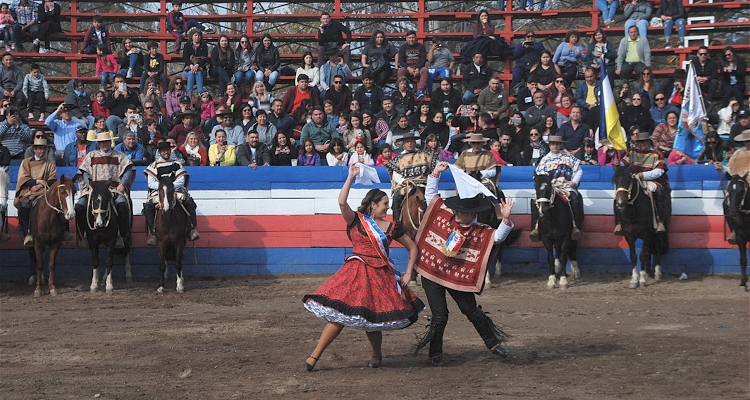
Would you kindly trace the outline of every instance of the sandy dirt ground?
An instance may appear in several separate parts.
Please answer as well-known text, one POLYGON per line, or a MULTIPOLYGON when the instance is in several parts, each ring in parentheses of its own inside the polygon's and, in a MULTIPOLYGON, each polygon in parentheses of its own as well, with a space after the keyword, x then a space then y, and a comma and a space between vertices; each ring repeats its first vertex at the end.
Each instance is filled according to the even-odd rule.
POLYGON ((488 351, 471 325, 453 304, 445 338, 445 368, 430 367, 425 350, 416 357, 408 354, 417 334, 423 334, 430 311, 425 309, 417 325, 384 335, 382 368, 366 368, 371 350, 364 332, 345 329, 323 355, 313 373, 304 372, 302 364, 316 343, 324 323, 302 308, 301 298, 325 280, 325 276, 262 276, 193 280, 187 278, 185 294, 175 294, 173 274, 167 292, 156 294, 156 279, 116 280, 114 295, 88 292, 90 281, 58 280, 58 297, 31 298, 33 289, 21 282, 2 282, 0 288, 0 394, 2 399, 270 399, 392 398, 419 399, 744 399, 750 398, 750 295, 738 289, 739 277, 695 276, 684 282, 671 275, 642 289, 627 289, 629 275, 584 276, 565 291, 546 289, 544 276, 502 276, 477 301, 510 334, 508 359, 500 359, 488 351))

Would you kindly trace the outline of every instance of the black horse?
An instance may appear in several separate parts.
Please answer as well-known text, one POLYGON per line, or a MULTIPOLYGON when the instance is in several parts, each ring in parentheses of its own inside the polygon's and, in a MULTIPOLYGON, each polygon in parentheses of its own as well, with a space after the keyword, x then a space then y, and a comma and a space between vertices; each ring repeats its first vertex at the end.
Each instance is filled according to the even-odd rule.
MULTIPOLYGON (((119 229, 117 210, 114 201, 114 196, 106 183, 96 182, 91 185, 92 191, 89 193, 85 216, 78 216, 85 218, 85 228, 89 249, 92 255, 92 282, 90 288, 90 292, 96 292, 99 284, 98 270, 99 264, 99 246, 103 244, 106 248, 105 271, 107 293, 112 293, 113 289, 112 278, 112 270, 116 251, 115 247, 119 229)), ((131 269, 129 258, 131 246, 130 238, 123 238, 124 246, 123 252, 126 260, 126 277, 128 281, 132 281, 131 269)), ((132 227, 132 213, 129 220, 132 227)))
POLYGON ((578 278, 580 274, 577 261, 577 241, 572 240, 573 218, 571 207, 565 202, 569 201, 556 192, 550 175, 540 175, 534 174, 534 180, 536 199, 536 206, 539 212, 538 229, 541 239, 546 249, 549 268, 548 288, 552 289, 559 283, 559 289, 566 289, 568 284, 566 268, 568 257, 571 261, 571 270, 574 278, 578 278))
POLYGON ((632 278, 630 282, 630 288, 635 288, 646 285, 646 275, 657 280, 661 279, 660 257, 668 250, 668 233, 657 233, 655 224, 656 220, 651 200, 641 186, 639 182, 626 166, 614 166, 615 172, 612 181, 616 189, 615 196, 615 212, 619 214, 622 231, 628 243, 630 251, 630 259, 632 267, 632 278), (641 239, 643 244, 640 255, 641 267, 641 273, 637 271, 638 256, 635 247, 636 239, 641 239))
POLYGON ((176 292, 184 293, 182 267, 183 252, 190 230, 190 222, 188 213, 177 199, 171 177, 166 176, 160 178, 158 191, 160 207, 156 214, 155 223, 155 230, 160 261, 160 284, 158 290, 159 294, 163 292, 167 275, 167 260, 174 260, 176 272, 176 292))
POLYGON ((748 187, 747 179, 748 173, 743 176, 734 175, 728 178, 727 194, 723 205, 725 218, 730 227, 735 234, 740 253, 740 263, 742 274, 740 287, 747 291, 747 273, 746 269, 747 265, 747 242, 750 241, 750 191, 748 187))

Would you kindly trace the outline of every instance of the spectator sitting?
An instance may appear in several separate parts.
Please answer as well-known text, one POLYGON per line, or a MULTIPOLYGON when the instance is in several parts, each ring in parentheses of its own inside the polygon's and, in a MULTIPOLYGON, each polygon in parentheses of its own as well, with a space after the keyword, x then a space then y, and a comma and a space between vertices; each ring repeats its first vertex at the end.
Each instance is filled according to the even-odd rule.
MULTIPOLYGON (((461 133, 474 132, 479 131, 478 120, 480 109, 478 103, 474 102, 469 106, 470 114, 468 115, 461 115, 460 117, 452 119, 452 126, 458 128, 461 133)), ((455 151, 459 153, 461 151, 455 151)))
POLYGON ((313 54, 309 51, 305 51, 302 56, 302 63, 301 67, 297 68, 295 76, 295 81, 298 81, 298 78, 302 75, 306 75, 308 78, 308 87, 315 88, 319 91, 320 89, 320 70, 314 63, 313 54))
MULTIPOLYGON (((414 133, 413 129, 409 124, 409 119, 404 115, 400 115, 397 122, 397 125, 392 128, 388 133, 385 139, 387 145, 388 144, 396 155, 400 154, 404 150, 403 143, 403 137, 408 133, 414 133)), ((420 135, 416 132, 415 135, 417 137, 420 135)))
POLYGON ((619 151, 614 149, 608 139, 604 139, 606 140, 601 141, 601 145, 598 150, 598 164, 601 166, 605 166, 620 165, 620 160, 624 155, 625 151, 619 151))
MULTIPOLYGON (((178 114, 174 118, 175 121, 179 121, 182 123, 177 123, 167 137, 173 138, 178 148, 183 145, 186 137, 188 133, 193 132, 202 136, 202 131, 200 125, 194 122, 197 116, 193 110, 188 110, 178 114)), ((226 134, 224 131, 224 140, 226 140, 226 134)))
MULTIPOLYGON (((39 48, 39 53, 47 53, 51 51, 50 46, 50 42, 51 36, 62 31, 61 26, 61 6, 53 0, 48 0, 39 4, 37 12, 38 17, 39 29, 38 38, 43 38, 45 44, 39 48)), ((33 45, 38 45, 40 44, 37 39, 33 45)))
POLYGON ((208 152, 209 160, 213 166, 234 166, 236 163, 236 158, 235 145, 229 144, 226 139, 226 134, 222 129, 215 130, 216 143, 210 145, 208 152))
POLYGON ((295 120, 283 111, 282 103, 281 99, 276 99, 272 101, 271 111, 268 115, 269 122, 275 125, 278 131, 286 132, 291 138, 291 134, 294 128, 295 120))
POLYGON ((237 70, 234 74, 234 82, 238 88, 244 86, 246 92, 252 87, 258 67, 255 63, 255 52, 248 36, 244 34, 241 35, 237 46, 235 50, 235 61, 236 59, 237 70))
POLYGON ((581 108, 575 105, 570 112, 570 121, 560 126, 558 133, 562 138, 564 146, 564 151, 569 154, 576 155, 583 145, 584 139, 592 136, 589 126, 581 121, 581 108))
POLYGON ((196 28, 200 31, 211 34, 216 32, 212 29, 207 27, 195 20, 191 19, 185 19, 181 12, 182 4, 182 0, 172 0, 172 11, 169 12, 167 16, 167 31, 173 35, 176 39, 174 53, 176 54, 180 53, 181 43, 182 39, 187 39, 186 33, 191 29, 196 28))
POLYGON ((532 127, 529 131, 529 140, 523 148, 523 165, 530 166, 537 166, 539 160, 549 152, 549 145, 543 139, 539 127, 532 127))
POLYGON ((699 158, 698 163, 710 163, 721 162, 724 160, 723 153, 724 144, 723 140, 719 136, 716 131, 710 131, 706 133, 705 144, 705 149, 699 158))
MULTIPOLYGON (((553 62, 552 54, 548 50, 544 50, 541 54, 538 62, 530 68, 528 75, 530 80, 533 80, 537 82, 537 89, 541 89, 547 93, 551 87, 552 87, 557 76, 562 76, 564 72, 558 64, 560 62, 553 62)), ((556 57, 560 53, 555 53, 556 57)), ((561 43, 561 45, 565 45, 565 43, 561 43)))
POLYGON ((179 149, 185 160, 185 166, 206 166, 208 163, 208 152, 201 139, 196 133, 192 132, 187 134, 185 142, 179 149))
POLYGON ((669 112, 679 113, 679 108, 667 103, 667 99, 665 94, 661 93, 657 93, 654 99, 654 105, 650 109, 650 113, 654 123, 656 125, 664 123, 669 112))
POLYGON ((0 99, 8 99, 12 105, 19 107, 25 103, 25 98, 22 91, 24 78, 22 70, 19 66, 14 64, 12 55, 8 51, 2 55, 2 65, 0 65, 0 84, 2 91, 0 94, 0 99))
MULTIPOLYGON (((668 103, 676 107, 681 107, 683 102, 686 80, 687 72, 683 69, 676 69, 672 76, 672 87, 669 91, 669 85, 665 85, 665 89, 664 93, 671 93, 668 99, 668 103)), ((650 106, 646 107, 650 109, 650 106)))
POLYGON ((206 71, 210 63, 208 48, 206 44, 203 40, 203 35, 200 30, 193 29, 188 32, 191 41, 186 45, 183 51, 183 58, 184 66, 182 76, 187 82, 186 90, 191 96, 195 85, 198 93, 203 93, 204 83, 206 75, 206 71))
POLYGON ((543 90, 537 90, 533 95, 533 105, 524 111, 522 114, 526 124, 530 126, 535 125, 542 121, 543 116, 550 115, 554 115, 554 110, 546 104, 546 96, 543 90))
POLYGON ((665 158, 669 157, 671 151, 677 134, 678 126, 678 111, 668 111, 666 114, 666 120, 658 125, 654 130, 651 138, 655 148, 661 151, 665 158))
POLYGON ((651 68, 646 66, 639 75, 638 85, 634 89, 631 94, 631 98, 633 93, 637 93, 648 94, 642 98, 644 107, 651 108, 651 105, 655 103, 655 97, 658 92, 663 92, 660 83, 656 82, 651 68))
POLYGON ((151 159, 156 159, 157 147, 158 143, 164 141, 165 133, 156 120, 149 118, 144 118, 145 120, 143 125, 145 129, 139 131, 139 139, 144 146, 147 154, 151 159))
MULTIPOLYGON (((722 102, 722 107, 726 107, 732 98, 743 98, 746 90, 745 78, 747 69, 746 61, 742 57, 737 55, 735 51, 731 46, 727 46, 723 51, 724 57, 721 69, 722 79, 722 85, 724 89, 724 96, 722 102)), ((5 56, 2 63, 5 64, 5 56)))
MULTIPOLYGON (((631 73, 635 70, 636 74, 640 75, 645 68, 651 66, 651 51, 648 42, 644 36, 639 36, 639 32, 638 28, 631 26, 627 33, 627 36, 621 40, 618 50, 615 73, 623 80, 630 79, 631 73)), ((632 0, 635 2, 639 0, 632 0)))
POLYGON ((583 144, 583 148, 576 153, 575 157, 579 159, 581 165, 598 165, 598 154, 596 150, 593 138, 589 137, 585 137, 583 144))
POLYGON ((271 165, 276 166, 289 166, 296 165, 298 157, 297 147, 290 143, 285 132, 277 132, 273 138, 269 150, 271 158, 271 165))
POLYGON ((148 136, 147 130, 143 123, 143 118, 139 113, 137 108, 133 105, 129 105, 122 124, 118 125, 117 133, 115 139, 119 143, 123 142, 128 133, 133 133, 144 141, 148 136))
POLYGON ((280 64, 280 56, 278 48, 273 44, 273 40, 270 34, 266 33, 262 35, 261 45, 257 47, 256 52, 255 64, 259 67, 256 73, 255 80, 259 82, 267 82, 269 88, 273 88, 278 77, 280 75, 278 71, 280 64))
POLYGON ((328 150, 326 154, 326 160, 328 166, 348 166, 349 153, 346 148, 341 138, 336 137, 332 139, 328 145, 328 150))
POLYGON ((706 93, 705 100, 711 101, 716 97, 719 86, 718 74, 719 68, 717 64, 709 57, 708 47, 704 45, 699 47, 697 54, 691 61, 693 67, 702 92, 706 93))
MULTIPOLYGON (((272 139, 276 136, 277 131, 276 127, 268 122, 267 112, 263 110, 258 110, 256 114, 256 121, 253 125, 249 130, 257 133, 260 142, 267 145, 271 143, 272 139)), ((292 138, 289 142, 293 145, 295 140, 292 138)))
POLYGON ((211 64, 210 75, 213 78, 217 78, 219 82, 219 91, 220 95, 224 95, 227 83, 230 82, 230 78, 233 76, 236 65, 236 61, 234 52, 230 45, 228 35, 221 35, 218 41, 218 45, 214 46, 211 52, 211 56, 210 60, 211 64))
POLYGON ((390 145, 388 144, 383 144, 380 148, 380 153, 377 158, 375 166, 384 166, 394 158, 395 158, 395 154, 394 154, 390 145))
POLYGON ((160 110, 162 107, 162 99, 164 98, 161 91, 159 82, 154 78, 146 78, 146 82, 143 87, 144 89, 139 97, 142 105, 145 105, 147 101, 151 103, 160 110))
POLYGON ((365 110, 369 110, 377 114, 382 108, 382 100, 385 95, 382 88, 374 84, 374 80, 373 75, 368 71, 364 71, 362 77, 362 84, 354 93, 352 97, 352 101, 357 101, 361 109, 365 110))
POLYGON ((352 92, 349 87, 345 83, 344 75, 336 74, 331 81, 332 86, 325 92, 324 101, 331 101, 334 106, 334 111, 337 115, 343 113, 347 110, 353 99, 352 92))
MULTIPOLYGON (((491 117, 488 113, 484 112, 480 112, 478 119, 478 125, 479 129, 474 133, 480 133, 486 138, 490 140, 495 140, 499 139, 499 132, 497 126, 494 125, 491 117)), ((526 143, 518 143, 520 148, 522 149, 521 146, 526 143)))
POLYGON ((367 151, 363 142, 359 141, 355 144, 354 152, 349 155, 348 165, 352 165, 358 163, 370 166, 374 166, 374 163, 370 155, 367 151))
POLYGON ((652 4, 647 0, 631 0, 624 6, 623 13, 626 20, 624 27, 626 37, 630 35, 630 28, 635 26, 638 31, 640 36, 646 39, 648 26, 652 17, 652 4))
MULTIPOLYGON (((610 85, 614 87, 614 82, 616 65, 615 61, 617 57, 617 52, 613 43, 607 37, 605 32, 600 27, 593 32, 588 48, 586 63, 586 68, 591 68, 602 73, 602 65, 606 69, 608 77, 610 80, 610 85), (602 57, 604 57, 604 64, 602 64, 602 57)), ((608 0, 597 0, 597 4, 602 1, 606 2, 608 0)), ((613 0, 613 4, 617 4, 617 0, 613 0)))
POLYGON ((240 114, 241 105, 245 104, 241 96, 238 92, 236 83, 226 83, 225 94, 219 101, 220 104, 224 106, 227 110, 233 114, 233 118, 237 118, 240 114))
MULTIPOLYGON (((349 66, 340 57, 332 57, 330 60, 322 65, 319 70, 320 79, 319 88, 321 99, 321 101, 328 99, 326 95, 329 89, 336 86, 336 80, 339 79, 341 80, 339 92, 343 89, 349 92, 349 101, 351 101, 351 92, 345 83, 345 77, 353 75, 349 66)), ((337 112, 341 110, 341 107, 336 107, 337 112)), ((348 102, 342 104, 348 104, 348 102)))
POLYGON ((141 68, 135 67, 129 67, 128 72, 129 76, 125 78, 130 78, 134 76, 141 76, 140 85, 141 85, 140 90, 143 91, 144 87, 144 83, 151 79, 155 80, 161 83, 161 89, 167 88, 167 76, 165 72, 167 65, 162 54, 159 51, 159 47, 158 42, 152 40, 147 43, 148 53, 143 55, 141 68))
POLYGON ((55 147, 59 150, 57 155, 57 162, 62 163, 64 150, 68 144, 74 142, 76 139, 76 130, 81 125, 78 121, 72 120, 71 113, 72 106, 63 103, 59 105, 55 112, 54 112, 47 117, 44 124, 54 133, 54 139, 55 147))
POLYGON ((374 148, 377 148, 380 143, 382 145, 391 129, 386 122, 381 119, 375 117, 374 113, 369 110, 364 110, 362 113, 362 123, 363 129, 367 129, 370 133, 374 144, 374 148))
POLYGON ((210 135, 210 144, 216 143, 218 139, 215 134, 220 130, 225 133, 225 139, 230 144, 236 147, 245 142, 245 135, 241 127, 234 124, 233 114, 226 110, 223 115, 222 124, 213 128, 210 135))
POLYGON ((5 45, 5 51, 8 52, 15 49, 10 47, 10 44, 15 44, 15 39, 13 30, 13 26, 15 22, 13 15, 10 13, 10 9, 9 4, 3 2, 0 6, 0 35, 3 37, 5 45))
MULTIPOLYGON (((137 76, 142 76, 143 58, 141 55, 141 50, 134 46, 132 39, 126 38, 123 43, 116 52, 118 65, 120 66, 119 74, 125 76, 127 80, 137 76)), ((164 86, 166 89, 166 81, 164 86)))
POLYGON ((182 77, 176 76, 169 82, 168 90, 165 94, 165 99, 167 115, 171 118, 177 113, 185 111, 180 106, 182 102, 187 109, 192 109, 192 102, 189 93, 183 89, 184 85, 182 77))
POLYGON ((138 93, 128 87, 123 76, 118 74, 114 76, 114 91, 108 95, 105 101, 105 106, 110 110, 111 114, 107 120, 107 128, 116 133, 118 125, 124 122, 123 120, 126 111, 130 104, 137 108, 142 105, 140 101, 138 93))
POLYGON ((501 158, 506 164, 510 166, 514 166, 522 165, 522 161, 521 150, 516 144, 512 142, 512 137, 510 133, 506 131, 501 134, 500 139, 500 147, 497 152, 501 158))
POLYGON ((98 147, 96 142, 90 142, 86 140, 88 131, 88 129, 84 126, 79 125, 75 133, 76 139, 74 142, 70 143, 64 148, 63 165, 70 167, 77 167, 81 165, 87 153, 88 153, 99 148, 98 147))
MULTIPOLYGON (((450 130, 444 119, 444 114, 440 111, 438 111, 433 114, 432 119, 428 122, 426 127, 420 135, 420 138, 423 143, 427 143, 426 138, 433 136, 438 140, 437 146, 444 148, 447 146, 450 134, 450 130)), ((498 136, 496 132, 494 136, 498 136)), ((435 157, 439 157, 439 153, 438 155, 435 157)))
POLYGON ((260 142, 258 132, 251 130, 246 135, 245 142, 237 147, 237 165, 242 166, 248 166, 255 169, 259 166, 271 166, 271 156, 268 148, 265 143, 260 142))
POLYGON ((107 129, 105 121, 107 121, 102 117, 97 117, 95 121, 93 129, 89 130, 87 134, 87 141, 96 143, 98 136, 103 133, 107 134, 111 139, 111 147, 115 147, 115 134, 107 129))
POLYGON ((614 21, 619 2, 618 0, 596 0, 596 7, 601 13, 602 20, 604 25, 609 28, 614 21))
POLYGON ((41 74, 39 66, 33 62, 30 66, 30 73, 25 76, 22 88, 23 95, 28 99, 27 105, 29 122, 34 119, 33 113, 35 105, 37 105, 40 112, 39 121, 45 121, 46 106, 46 102, 49 98, 49 85, 44 75, 41 74))
POLYGON ((526 80, 526 85, 517 92, 516 102, 517 110, 522 112, 526 110, 533 105, 533 95, 538 89, 538 82, 536 78, 531 76, 526 80))
MULTIPOLYGON (((440 87, 431 93, 430 98, 430 105, 433 110, 441 110, 444 114, 451 113, 457 113, 462 103, 462 97, 460 92, 454 88, 451 82, 448 78, 442 78, 440 81, 440 87)), ((482 97, 483 92, 490 90, 489 86, 480 92, 479 98, 488 101, 487 95, 482 97)), ((493 103, 496 99, 489 99, 493 103)), ((497 78, 495 78, 490 78, 490 84, 492 80, 497 78)), ((503 99, 497 98, 497 102, 503 99)))
MULTIPOLYGON (((39 5, 31 0, 12 0, 10 7, 11 13, 15 15, 15 22, 12 28, 15 41, 11 48, 12 51, 17 49, 21 52, 26 52, 21 43, 24 33, 28 33, 33 41, 35 46, 39 46, 38 31, 39 33, 38 14, 39 5)), ((37 47, 33 52, 39 51, 37 47)))
POLYGON ((321 160, 320 156, 316 150, 316 147, 312 139, 307 138, 303 142, 302 140, 304 153, 298 155, 298 166, 321 166, 321 160))
POLYGON ((512 71, 511 95, 517 94, 513 91, 527 76, 527 72, 532 63, 539 59, 544 48, 542 44, 535 41, 535 33, 532 31, 526 31, 524 41, 515 45, 514 52, 515 64, 512 71))
POLYGON ((0 144, 7 148, 12 159, 21 159, 26 149, 32 141, 33 133, 29 126, 21 122, 20 117, 20 112, 16 107, 10 106, 6 113, 6 119, 0 123, 0 144))
POLYGON ((318 50, 317 63, 318 67, 322 66, 326 55, 338 56, 343 57, 344 63, 349 64, 351 51, 350 46, 352 39, 352 33, 348 28, 339 22, 331 20, 331 15, 327 12, 322 12, 320 19, 320 24, 318 32, 318 50), (342 36, 346 34, 346 39, 342 36))
POLYGON ((681 0, 662 0, 659 5, 659 8, 657 13, 663 21, 664 31, 665 49, 671 49, 671 35, 672 27, 676 25, 680 43, 678 47, 683 50, 684 46, 684 40, 686 32, 686 27, 687 13, 684 8, 681 0))
POLYGON ((462 99, 464 104, 469 104, 475 101, 480 92, 488 85, 489 79, 493 76, 494 72, 485 62, 481 53, 476 53, 473 57, 473 62, 464 67, 463 71, 462 84, 464 91, 462 99))
MULTIPOLYGON (((382 109, 374 117, 382 119, 390 126, 395 125, 399 113, 394 106, 394 101, 391 97, 386 95, 381 102, 382 109)), ((401 86, 403 81, 407 78, 403 77, 399 79, 399 86, 401 86)), ((412 108, 413 110, 413 101, 414 99, 412 95, 411 99, 412 108)))
POLYGON ((738 115, 740 111, 740 102, 736 99, 732 98, 728 106, 723 108, 718 111, 719 118, 719 122, 716 131, 720 135, 722 139, 728 139, 732 126, 738 122, 738 115))
POLYGON ((328 100, 324 100, 323 107, 325 114, 326 118, 329 124, 338 125, 340 116, 344 116, 344 114, 335 114, 335 107, 332 101, 328 100))
POLYGON ((339 137, 333 126, 327 123, 323 109, 319 106, 313 108, 312 115, 312 120, 305 125, 302 130, 300 139, 303 143, 308 139, 312 139, 315 146, 315 150, 319 153, 324 155, 328 152, 329 146, 333 139, 339 137))
POLYGON ((398 65, 399 50, 392 44, 388 42, 383 31, 377 30, 374 31, 370 40, 363 48, 361 62, 363 69, 362 76, 369 75, 377 87, 384 87, 392 75, 391 62, 392 57, 396 56, 396 64, 398 65))
POLYGON ((248 104, 244 104, 241 108, 241 117, 235 120, 235 125, 239 126, 243 129, 243 133, 246 134, 250 130, 252 126, 255 122, 255 118, 253 114, 252 107, 248 104))
POLYGON ((99 46, 103 45, 109 48, 110 46, 110 37, 108 29, 104 24, 103 16, 97 14, 92 19, 92 26, 85 32, 84 36, 83 45, 81 51, 82 54, 96 54, 99 46))
POLYGON ((567 94, 564 94, 561 101, 562 102, 561 107, 558 108, 555 115, 556 121, 557 126, 561 126, 564 123, 568 122, 570 119, 570 112, 575 105, 571 96, 567 94))
POLYGON ((473 39, 461 49, 460 55, 462 63, 470 63, 474 54, 481 53, 485 59, 492 55, 497 55, 504 61, 507 56, 509 51, 509 47, 503 38, 495 35, 495 26, 489 19, 489 14, 487 10, 481 10, 478 15, 472 29, 473 39))
POLYGON ((640 132, 653 132, 654 128, 654 123, 649 110, 642 106, 642 94, 634 94, 632 97, 632 105, 626 106, 620 114, 620 120, 621 126, 625 126, 629 127, 634 125, 638 126, 640 132))
POLYGON ((121 152, 127 156, 133 163, 133 165, 139 166, 148 165, 149 163, 149 158, 147 157, 145 149, 142 144, 138 142, 136 132, 129 131, 125 133, 124 140, 115 147, 114 150, 121 152))
POLYGON ((425 66, 427 53, 425 46, 417 41, 417 36, 415 31, 409 31, 406 36, 406 43, 399 48, 398 68, 397 77, 407 77, 418 80, 416 96, 417 99, 423 97, 427 86, 428 72, 425 66))
POLYGON ((144 121, 148 119, 152 119, 156 121, 160 131, 164 131, 166 126, 165 116, 161 112, 161 108, 157 106, 157 103, 149 100, 143 101, 143 117, 144 121))
POLYGON ((200 118, 201 124, 205 124, 205 122, 211 119, 216 115, 215 104, 211 95, 208 91, 205 91, 200 94, 199 101, 196 108, 200 111, 200 118))
MULTIPOLYGON (((535 7, 534 6, 534 1, 532 0, 520 0, 520 6, 517 11, 534 11, 535 7)), ((546 0, 540 0, 539 6, 539 10, 542 11, 546 8, 545 7, 546 0)))
POLYGON ((561 76, 557 76, 553 82, 554 84, 547 91, 547 103, 554 111, 558 111, 559 108, 562 107, 562 97, 567 94, 572 99, 576 98, 573 92, 565 83, 565 81, 561 76))
POLYGON ((303 101, 309 100, 313 106, 319 106, 320 104, 319 96, 316 92, 316 90, 308 85, 310 80, 308 76, 303 73, 296 78, 297 85, 293 87, 290 87, 282 97, 282 103, 284 112, 290 114, 297 110, 301 106, 303 101))
MULTIPOLYGON (((494 75, 489 81, 488 86, 481 91, 477 100, 481 112, 487 112, 495 124, 503 124, 508 117, 507 112, 509 106, 507 93, 503 89, 500 80, 494 75)), ((446 113, 445 108, 443 108, 443 112, 446 113)))
POLYGON ((541 139, 546 142, 549 138, 549 136, 553 136, 557 135, 558 130, 558 126, 556 122, 556 117, 551 116, 547 116, 545 119, 544 124, 540 125, 541 139))
POLYGON ((667 158, 667 165, 689 165, 693 164, 693 160, 685 155, 686 154, 676 149, 673 149, 669 154, 667 158))
POLYGON ((432 118, 432 111, 430 107, 429 103, 422 101, 417 107, 418 112, 411 115, 410 120, 410 124, 420 135, 426 127, 428 123, 432 118))
POLYGON ((261 109, 266 111, 270 111, 273 101, 274 103, 274 98, 270 92, 266 91, 264 83, 261 81, 256 81, 253 85, 251 93, 249 97, 248 104, 252 106, 252 112, 254 113, 261 109))
POLYGON ((593 69, 587 68, 584 74, 585 82, 581 82, 576 86, 575 97, 575 102, 581 109, 583 119, 589 127, 598 127, 600 118, 601 81, 597 79, 593 69))
MULTIPOLYGON (((33 138, 34 140, 39 139, 46 139, 47 141, 46 150, 43 157, 51 162, 50 163, 63 165, 62 163, 58 163, 56 156, 57 152, 54 145, 53 141, 48 138, 46 133, 41 129, 37 129, 34 131, 33 138)), ((23 158, 27 158, 35 156, 34 150, 34 146, 32 145, 25 150, 23 158)), ((9 152, 8 154, 8 160, 10 160, 9 152)))
MULTIPOLYGON (((580 35, 577 30, 570 30, 566 35, 564 42, 559 45, 556 50, 552 62, 561 67, 562 73, 568 84, 572 83, 578 76, 579 64, 582 64, 586 58, 586 52, 582 45, 579 43, 580 35)), ((540 79, 540 84, 542 83, 540 79)))
POLYGON ((344 150, 345 151, 353 152, 357 142, 362 142, 368 151, 371 151, 373 147, 371 134, 367 129, 362 127, 362 116, 358 113, 354 113, 349 116, 349 124, 343 136, 344 150))

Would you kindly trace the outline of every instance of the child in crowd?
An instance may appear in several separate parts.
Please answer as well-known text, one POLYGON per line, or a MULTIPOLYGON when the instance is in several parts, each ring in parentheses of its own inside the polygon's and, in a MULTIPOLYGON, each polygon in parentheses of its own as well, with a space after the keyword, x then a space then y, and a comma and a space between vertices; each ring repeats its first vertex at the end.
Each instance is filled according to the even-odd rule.
POLYGON ((371 166, 375 165, 370 155, 366 152, 366 147, 363 141, 357 140, 355 145, 354 152, 350 155, 348 165, 352 165, 357 163, 361 163, 365 165, 371 166))
POLYGON ((14 18, 10 12, 10 8, 8 3, 2 3, 0 6, 0 32, 3 38, 6 52, 11 51, 15 51, 15 42, 16 42, 12 27, 15 22, 14 18))
POLYGON ((187 39, 187 32, 194 27, 198 29, 202 32, 212 34, 216 32, 212 29, 207 27, 193 19, 185 19, 181 12, 182 4, 182 0, 172 0, 172 11, 169 12, 167 16, 167 31, 176 37, 176 41, 174 51, 175 55, 181 53, 181 44, 183 39, 187 39))
POLYGON ((499 140, 493 140, 490 146, 490 150, 494 157, 497 163, 501 166, 505 166, 508 164, 502 158, 500 155, 501 144, 499 140))
POLYGON ((96 49, 97 54, 95 71, 96 75, 100 77, 100 88, 105 89, 106 85, 109 81, 114 79, 115 74, 119 71, 119 66, 116 57, 112 55, 109 47, 101 43, 96 49))
POLYGON ((598 165, 598 156, 593 139, 589 137, 585 137, 583 147, 575 156, 580 160, 582 165, 598 165))
POLYGON ((396 156, 392 153, 392 148, 388 143, 381 145, 380 155, 378 155, 376 162, 376 166, 384 166, 396 156))
POLYGON ((439 158, 442 150, 439 144, 439 141, 436 134, 429 134, 425 139, 424 149, 423 150, 429 153, 434 158, 439 158))
POLYGON ((315 150, 314 142, 310 139, 306 139, 303 144, 304 152, 298 156, 298 166, 321 166, 320 158, 319 154, 315 150))
POLYGON ((202 125, 216 115, 215 106, 212 97, 209 92, 205 91, 201 94, 199 102, 200 116, 202 125))
POLYGON ((103 23, 103 17, 100 15, 95 15, 92 21, 92 25, 86 32, 84 36, 83 49, 82 47, 81 53, 86 54, 97 54, 97 49, 100 45, 104 45, 108 48, 110 48, 110 36, 108 30, 103 23))
POLYGON ((95 93, 94 98, 91 109, 92 109, 92 115, 96 117, 101 116, 108 118, 111 112, 110 109, 105 106, 105 101, 107 94, 105 91, 100 89, 95 93))
POLYGON ((35 105, 38 105, 40 113, 39 121, 43 122, 45 120, 46 106, 46 102, 49 98, 49 86, 45 77, 41 74, 39 66, 33 62, 30 67, 30 73, 25 76, 23 84, 22 91, 27 98, 28 118, 30 122, 34 117, 33 113, 35 105))
POLYGON ((336 130, 339 134, 341 136, 345 133, 348 128, 349 123, 346 115, 342 113, 342 114, 339 115, 338 120, 338 125, 336 129, 336 130))
POLYGON ((672 149, 668 157, 667 164, 670 165, 690 165, 694 162, 682 152, 676 149, 672 149))

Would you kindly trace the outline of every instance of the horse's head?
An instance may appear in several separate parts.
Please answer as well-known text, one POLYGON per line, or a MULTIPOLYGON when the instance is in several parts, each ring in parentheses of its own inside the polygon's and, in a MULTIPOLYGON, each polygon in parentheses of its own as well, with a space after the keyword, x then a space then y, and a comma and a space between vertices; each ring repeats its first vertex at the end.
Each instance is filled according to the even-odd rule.
POLYGON ((171 176, 162 176, 159 180, 159 187, 158 192, 160 208, 163 213, 167 213, 176 206, 176 199, 173 181, 171 176))
POLYGON ((627 166, 620 166, 614 165, 613 167, 615 171, 612 181, 615 187, 615 202, 616 206, 619 210, 623 210, 630 200, 632 202, 633 190, 638 190, 639 186, 635 178, 627 166))
POLYGON ((746 207, 746 202, 749 202, 748 195, 749 193, 747 180, 748 172, 742 176, 736 175, 732 176, 727 186, 727 195, 725 201, 726 208, 728 213, 727 218, 738 218, 743 213, 747 213, 747 206, 750 206, 750 202, 746 207))
POLYGON ((415 185, 410 185, 409 190, 404 198, 402 205, 401 220, 401 224, 404 228, 407 235, 413 239, 415 237, 420 224, 421 219, 427 207, 424 190, 421 186, 415 185))
POLYGON ((67 177, 63 174, 59 180, 50 190, 53 196, 56 194, 60 204, 60 208, 63 212, 63 214, 68 221, 72 220, 75 216, 74 198, 76 193, 76 188, 72 178, 67 177))
POLYGON ((542 216, 547 212, 548 212, 554 200, 555 195, 554 186, 552 183, 552 176, 545 174, 534 174, 534 183, 536 202, 537 207, 539 211, 539 215, 542 216))
POLYGON ((113 206, 113 196, 109 189, 108 184, 97 182, 92 185, 92 190, 89 196, 88 212, 90 216, 93 216, 94 222, 94 229, 105 227, 107 226, 111 217, 113 206))
POLYGON ((7 210, 8 192, 10 181, 8 173, 9 167, 0 168, 0 212, 5 213, 7 210))

